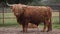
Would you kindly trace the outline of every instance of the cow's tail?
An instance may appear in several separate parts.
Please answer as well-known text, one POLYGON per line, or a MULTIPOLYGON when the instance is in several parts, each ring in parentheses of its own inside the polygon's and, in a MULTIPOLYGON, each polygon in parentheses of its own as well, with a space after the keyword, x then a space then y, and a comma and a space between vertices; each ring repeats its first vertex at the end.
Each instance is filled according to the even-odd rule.
POLYGON ((52 15, 50 18, 49 29, 52 30, 52 15))
POLYGON ((50 23, 52 23, 52 11, 53 11, 50 7, 50 23))
POLYGON ((49 21, 50 19, 49 25, 49 29, 52 30, 52 9, 50 7, 49 13, 50 11, 50 16, 49 21))

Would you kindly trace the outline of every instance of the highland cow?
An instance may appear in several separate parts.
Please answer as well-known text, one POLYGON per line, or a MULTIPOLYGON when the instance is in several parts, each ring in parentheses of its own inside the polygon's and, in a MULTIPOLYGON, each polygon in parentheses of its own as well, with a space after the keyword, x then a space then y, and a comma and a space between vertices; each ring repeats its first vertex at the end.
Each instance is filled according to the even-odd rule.
POLYGON ((50 7, 46 6, 31 6, 19 4, 8 5, 8 4, 6 5, 10 6, 15 16, 16 16, 17 22, 23 26, 23 32, 27 32, 28 24, 29 23, 35 24, 37 27, 40 23, 44 23, 44 27, 42 31, 45 31, 47 27, 47 31, 52 31, 52 25, 51 21, 52 13, 51 14, 52 10, 50 7))

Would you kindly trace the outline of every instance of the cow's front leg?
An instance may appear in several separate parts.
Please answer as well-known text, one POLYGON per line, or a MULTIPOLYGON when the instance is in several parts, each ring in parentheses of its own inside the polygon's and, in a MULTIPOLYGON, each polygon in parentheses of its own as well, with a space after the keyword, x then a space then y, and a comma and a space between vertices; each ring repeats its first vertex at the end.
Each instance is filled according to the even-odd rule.
POLYGON ((23 31, 24 33, 25 31, 25 25, 24 24, 22 25, 23 31))
POLYGON ((23 25, 23 32, 27 32, 28 25, 28 21, 26 20, 23 25))
POLYGON ((27 33, 28 24, 28 20, 26 18, 25 23, 25 30, 27 33))
POLYGON ((23 26, 23 32, 27 32, 27 30, 24 24, 23 26))
POLYGON ((27 32, 28 24, 25 24, 25 32, 27 32))

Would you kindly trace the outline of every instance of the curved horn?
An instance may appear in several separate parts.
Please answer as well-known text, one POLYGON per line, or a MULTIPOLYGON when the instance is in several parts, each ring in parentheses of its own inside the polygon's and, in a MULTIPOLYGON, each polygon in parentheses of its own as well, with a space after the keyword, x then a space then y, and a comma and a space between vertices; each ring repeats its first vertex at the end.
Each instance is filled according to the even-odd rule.
POLYGON ((12 5, 11 5, 7 3, 8 6, 14 6, 12 5))

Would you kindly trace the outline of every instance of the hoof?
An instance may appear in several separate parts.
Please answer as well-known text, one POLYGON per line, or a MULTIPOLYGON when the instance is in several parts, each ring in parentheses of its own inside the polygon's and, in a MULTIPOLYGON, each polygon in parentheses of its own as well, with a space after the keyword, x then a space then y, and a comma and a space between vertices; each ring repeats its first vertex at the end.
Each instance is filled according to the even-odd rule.
POLYGON ((46 32, 43 30, 41 30, 41 32, 46 32))
POLYGON ((19 32, 24 32, 24 33, 28 31, 21 31, 19 32))
POLYGON ((51 32, 53 30, 47 30, 47 32, 51 32))

